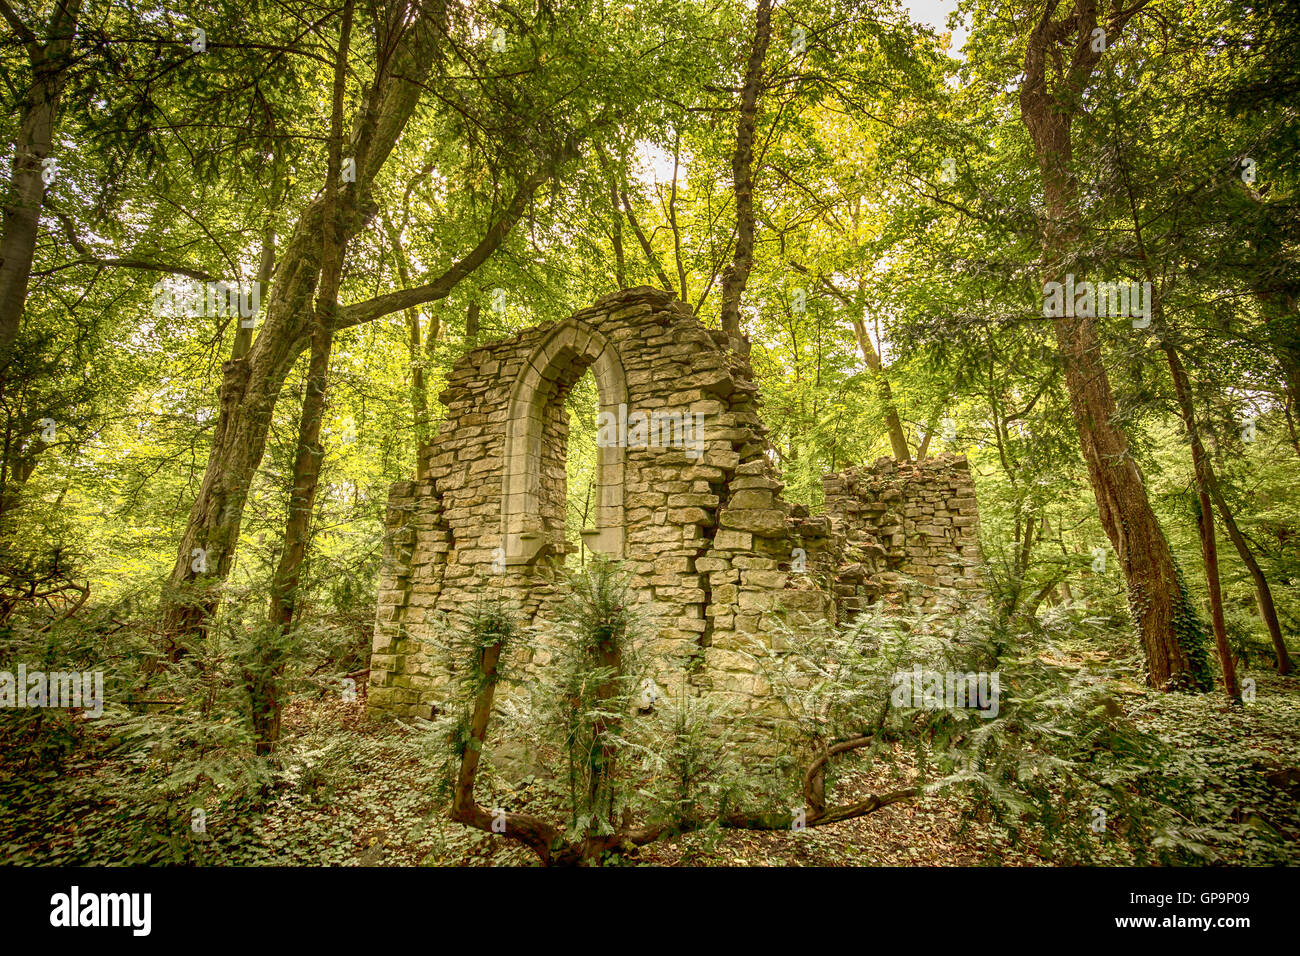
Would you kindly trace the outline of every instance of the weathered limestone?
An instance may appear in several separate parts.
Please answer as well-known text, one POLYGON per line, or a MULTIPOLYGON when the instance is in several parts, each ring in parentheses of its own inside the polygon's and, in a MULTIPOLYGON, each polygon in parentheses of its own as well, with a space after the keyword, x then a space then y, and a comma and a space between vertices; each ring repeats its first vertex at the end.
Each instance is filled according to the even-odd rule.
MULTIPOLYGON (((644 287, 609 295, 569 319, 478 347, 458 360, 440 397, 448 412, 440 433, 421 453, 417 480, 396 483, 390 492, 369 693, 373 710, 429 716, 452 666, 429 640, 436 618, 462 610, 488 589, 500 589, 531 621, 543 621, 564 595, 566 393, 589 367, 594 371, 603 420, 617 422, 620 441, 598 443, 596 526, 581 533, 589 549, 620 559, 631 574, 633 595, 649 623, 646 644, 659 686, 670 693, 683 686, 729 694, 754 713, 763 711, 766 684, 739 649, 764 633, 775 614, 837 619, 877 600, 912 600, 901 574, 943 590, 978 589, 976 502, 964 460, 942 458, 914 465, 883 459, 874 466, 826 476, 826 514, 814 516, 782 499, 758 411, 757 389, 749 365, 667 293, 644 287)), ((543 651, 526 667, 544 666, 543 651)))
POLYGON ((869 466, 824 476, 825 510, 833 528, 845 538, 834 589, 842 609, 849 614, 879 600, 894 604, 918 602, 932 605, 946 592, 983 591, 977 535, 978 517, 974 488, 965 459, 957 456, 942 456, 917 462, 900 462, 886 457, 869 466))

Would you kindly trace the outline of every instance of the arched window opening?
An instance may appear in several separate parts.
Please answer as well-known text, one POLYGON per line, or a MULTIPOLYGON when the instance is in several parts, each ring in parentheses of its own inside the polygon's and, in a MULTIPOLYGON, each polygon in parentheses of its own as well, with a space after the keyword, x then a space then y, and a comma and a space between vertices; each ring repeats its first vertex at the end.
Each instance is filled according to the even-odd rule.
POLYGON ((577 563, 583 562, 582 549, 618 558, 624 554, 624 447, 620 444, 603 445, 597 442, 596 415, 589 415, 590 388, 594 388, 597 414, 615 418, 627 407, 627 386, 621 362, 602 334, 581 322, 570 320, 557 326, 528 359, 512 390, 505 439, 505 464, 502 491, 502 545, 506 565, 527 565, 543 555, 577 555, 577 563), (575 514, 571 529, 569 509, 570 488, 578 496, 586 490, 580 470, 588 445, 594 456, 594 485, 582 528, 575 514), (571 425, 581 436, 569 450, 571 425), (579 385, 589 370, 595 380, 591 386, 579 385), (569 548, 571 535, 581 541, 582 548, 569 548), (576 456, 574 476, 569 475, 569 459, 576 456), (593 435, 586 441, 588 427, 593 435))

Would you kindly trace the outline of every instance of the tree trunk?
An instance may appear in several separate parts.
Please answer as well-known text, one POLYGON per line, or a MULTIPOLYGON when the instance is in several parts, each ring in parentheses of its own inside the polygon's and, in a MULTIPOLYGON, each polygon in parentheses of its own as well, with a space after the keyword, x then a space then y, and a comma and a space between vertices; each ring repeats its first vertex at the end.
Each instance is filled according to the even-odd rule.
POLYGON ((467 308, 466 325, 466 343, 471 349, 477 345, 480 328, 480 316, 481 310, 480 305, 476 302, 470 302, 467 308))
POLYGON ((1254 556, 1231 511, 1228 507, 1211 472, 1210 494, 1224 523, 1225 530, 1250 574, 1255 587, 1257 607, 1269 633, 1275 655, 1275 665, 1279 674, 1286 675, 1292 671, 1293 664, 1282 636, 1280 625, 1270 587, 1257 560, 1254 556))
MULTIPOLYGON (((1064 315, 1055 319, 1055 331, 1073 414, 1102 526, 1115 550, 1125 576, 1130 608, 1145 652, 1149 684, 1160 689, 1190 688, 1207 689, 1212 683, 1201 638, 1201 626, 1180 579, 1171 550, 1148 499, 1143 479, 1130 453, 1127 437, 1116 422, 1116 410, 1093 317, 1064 315)), ((1022 119, 1031 138, 1043 185, 1045 223, 1043 228, 1044 280, 1062 280, 1080 232, 1077 181, 1072 170, 1071 124, 1100 53, 1090 42, 1097 20, 1096 4, 1080 0, 1072 17, 1059 23, 1051 19, 1056 4, 1049 5, 1028 40, 1023 81, 1019 96, 1022 119), (1046 61, 1063 53, 1069 57, 1062 89, 1048 90, 1046 61)), ((1115 36, 1143 4, 1139 3, 1111 19, 1110 35, 1115 36)))
POLYGON ((597 146, 595 151, 602 173, 608 184, 611 214, 611 239, 615 260, 615 274, 617 285, 620 290, 628 288, 626 273, 626 262, 623 241, 622 216, 617 176, 613 172, 610 161, 604 149, 597 146))
MULTIPOLYGON (((1215 481, 1200 438, 1187 374, 1176 351, 1165 335, 1166 330, 1161 320, 1162 348, 1167 358, 1183 423, 1189 437, 1198 495, 1197 521, 1207 582, 1213 632, 1224 678, 1225 692, 1231 700, 1241 698, 1235 670, 1235 664, 1227 638, 1224 617, 1210 489, 1215 481)), ((1163 311, 1157 302, 1153 301, 1154 311, 1163 311)))
POLYGON ((884 374, 882 362, 868 335, 863 318, 851 309, 851 314, 855 335, 864 361, 879 384, 892 451, 895 458, 901 461, 911 461, 910 450, 903 427, 892 398, 892 391, 888 380, 884 374))
POLYGON ((217 422, 212 438, 208 463, 185 530, 163 602, 163 627, 166 651, 173 660, 183 654, 186 637, 201 633, 206 619, 217 604, 219 586, 229 575, 241 527, 243 510, 253 476, 262 459, 272 416, 282 384, 305 344, 303 317, 311 315, 311 296, 320 264, 319 234, 323 225, 320 204, 310 205, 286 247, 279 275, 268 302, 264 324, 246 356, 224 363, 217 422))
POLYGON ((674 254, 679 284, 678 293, 683 302, 689 302, 686 270, 682 255, 682 241, 676 213, 680 157, 680 131, 677 131, 674 142, 673 161, 673 170, 669 200, 667 208, 667 216, 673 239, 674 254))
MULTIPOLYGON (((41 210, 45 194, 43 161, 49 158, 62 93, 65 86, 82 0, 59 0, 49 22, 48 39, 43 44, 27 30, 22 37, 30 55, 31 81, 21 107, 19 128, 0 230, 0 377, 7 371, 21 324, 38 235, 41 210)), ((21 25, 10 22, 11 29, 21 25)))
MULTIPOLYGON (((1225 681, 1225 690, 1230 699, 1239 699, 1240 691, 1236 676, 1234 660, 1226 637, 1211 499, 1218 503, 1230 536, 1255 580, 1258 605, 1273 638, 1279 671, 1285 673, 1284 666, 1289 670, 1290 662, 1280 633, 1270 591, 1266 582, 1218 491, 1214 468, 1201 440, 1196 419, 1190 379, 1170 335, 1171 331, 1163 310, 1163 299, 1158 295, 1152 295, 1151 312, 1170 371, 1182 420, 1189 437, 1198 496, 1198 525, 1209 594, 1213 630, 1225 681)), ((1134 188, 1124 158, 1119 155, 1119 166, 1127 194, 1138 258, 1153 291, 1157 288, 1156 279, 1148 257, 1134 188)))
POLYGON ((939 412, 936 410, 930 417, 927 423, 918 448, 916 455, 917 460, 925 460, 928 456, 929 447, 931 443, 936 429, 939 423, 939 412))
POLYGON ((620 290, 627 289, 628 285, 626 275, 626 259, 623 244, 622 221, 622 214, 619 209, 618 188, 612 176, 609 183, 611 206, 611 237, 612 245, 615 256, 615 274, 617 285, 620 290))
POLYGON ((293 481, 280 558, 270 587, 269 634, 258 650, 254 666, 245 674, 249 682, 251 710, 258 754, 268 754, 278 742, 282 709, 283 637, 290 633, 324 451, 319 438, 326 405, 326 389, 335 315, 347 238, 340 198, 343 126, 343 104, 354 0, 344 0, 335 69, 327 181, 325 186, 321 262, 321 282, 311 334, 311 353, 293 474, 293 481))
POLYGON ((737 219, 737 237, 733 259, 723 272, 721 292, 721 327, 731 337, 739 351, 746 353, 750 350, 741 330, 740 305, 752 266, 754 247, 753 181, 752 176, 753 146, 758 100, 764 86, 763 75, 765 58, 771 35, 771 0, 758 0, 755 17, 755 32, 742 89, 732 170, 737 219))
MULTIPOLYGON (((177 558, 162 598, 163 649, 173 659, 183 654, 186 641, 201 631, 219 600, 219 588, 231 570, 251 480, 262 459, 273 412, 285 377, 309 341, 313 296, 321 267, 321 235, 325 225, 324 200, 317 198, 305 208, 286 243, 267 300, 264 322, 245 355, 224 363, 218 413, 206 469, 178 548, 177 558)), ((357 115, 352 136, 358 180, 347 192, 354 196, 374 179, 415 109, 431 59, 431 27, 425 14, 406 29, 357 115)), ((348 237, 360 228, 359 200, 349 201, 344 228, 348 237)))
MULTIPOLYGON (((873 377, 880 384, 880 393, 894 457, 901 461, 911 460, 910 450, 902 424, 892 397, 892 391, 883 367, 883 362, 868 333, 865 323, 866 294, 865 281, 859 280, 857 284, 856 299, 839 289, 830 279, 823 275, 818 277, 821 285, 848 310, 853 327, 856 341, 864 361, 873 377)), ((934 424, 933 417, 917 457, 924 458, 934 424)), ((791 263, 803 273, 808 271, 796 263, 791 263)))
POLYGON ((629 223, 647 260, 664 290, 674 294, 681 298, 680 292, 674 289, 673 283, 669 279, 648 238, 636 217, 633 205, 630 200, 629 193, 626 183, 624 183, 620 195, 624 211, 629 223))
MULTIPOLYGON (((414 422, 417 456, 430 442, 428 398, 423 367, 424 353, 419 310, 415 307, 406 310, 408 334, 408 354, 411 370, 411 402, 414 422)), ((410 263, 402 244, 402 237, 395 225, 385 217, 385 226, 394 255, 398 278, 404 287, 410 285, 410 263)), ((428 344, 432 345, 432 333, 428 344)))

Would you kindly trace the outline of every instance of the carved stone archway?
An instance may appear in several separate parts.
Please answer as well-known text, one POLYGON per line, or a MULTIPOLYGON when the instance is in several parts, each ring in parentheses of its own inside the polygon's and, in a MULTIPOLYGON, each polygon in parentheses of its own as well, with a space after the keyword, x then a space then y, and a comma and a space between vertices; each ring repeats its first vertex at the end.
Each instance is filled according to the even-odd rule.
MULTIPOLYGON (((543 521, 542 472, 546 453, 544 427, 548 406, 561 399, 589 366, 593 369, 598 392, 600 412, 615 415, 628 404, 628 391, 623 365, 605 336, 584 323, 571 318, 558 324, 527 360, 511 389, 506 423, 501 512, 502 545, 506 565, 528 564, 550 543, 554 533, 543 521)), ((624 487, 625 447, 616 444, 598 446, 596 527, 582 530, 583 542, 594 552, 621 559, 624 546, 624 487)))

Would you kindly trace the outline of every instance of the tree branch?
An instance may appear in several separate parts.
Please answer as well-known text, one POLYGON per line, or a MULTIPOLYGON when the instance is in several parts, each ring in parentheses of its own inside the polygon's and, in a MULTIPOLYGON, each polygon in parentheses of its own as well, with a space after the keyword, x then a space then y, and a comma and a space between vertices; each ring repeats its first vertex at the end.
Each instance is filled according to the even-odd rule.
POLYGON ((629 222, 648 261, 665 290, 676 294, 674 289, 637 219, 628 195, 626 182, 620 190, 620 197, 629 222))
POLYGON ((18 16, 5 0, 0 0, 0 13, 15 32, 20 40, 29 48, 29 52, 34 59, 39 54, 39 44, 37 38, 18 16))
POLYGON ((384 294, 362 302, 342 307, 336 312, 335 331, 375 320, 386 315, 445 298, 463 278, 471 274, 495 252, 521 217, 536 189, 551 176, 550 169, 540 169, 520 185, 510 204, 499 219, 490 227, 476 246, 463 258, 455 263, 433 281, 417 287, 384 294))
POLYGON ((106 267, 126 268, 175 274, 203 281, 214 281, 214 277, 207 272, 189 267, 151 261, 142 259, 112 258, 87 256, 46 269, 32 272, 32 277, 44 277, 71 268, 83 265, 106 267))

